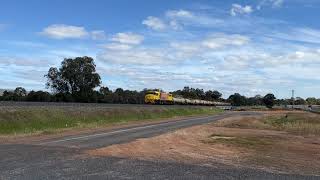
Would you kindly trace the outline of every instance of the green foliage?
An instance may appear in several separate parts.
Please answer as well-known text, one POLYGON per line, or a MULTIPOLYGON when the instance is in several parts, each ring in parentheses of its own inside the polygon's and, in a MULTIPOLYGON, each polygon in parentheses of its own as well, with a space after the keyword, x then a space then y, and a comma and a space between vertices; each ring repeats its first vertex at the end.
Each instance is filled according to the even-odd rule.
POLYGON ((42 91, 30 91, 27 96, 27 98, 26 96, 27 101, 38 102, 50 102, 52 98, 52 95, 50 93, 42 91))
POLYGON ((79 102, 91 102, 91 97, 95 95, 94 90, 101 83, 99 74, 96 71, 96 67, 92 58, 84 56, 86 57, 78 57, 73 59, 71 58, 63 60, 59 69, 53 67, 49 69, 49 70, 46 76, 47 78, 47 86, 54 90, 54 92, 59 93, 70 93, 75 100, 79 102))
POLYGON ((25 89, 21 87, 17 87, 14 91, 14 95, 17 97, 21 98, 26 96, 27 94, 26 90, 25 89))
POLYGON ((182 89, 183 90, 178 90, 171 93, 175 96, 182 96, 183 98, 194 99, 199 99, 212 101, 214 100, 218 100, 221 98, 222 94, 219 92, 215 90, 214 91, 210 90, 205 92, 203 89, 195 88, 191 88, 187 86, 182 89))
POLYGON ((235 93, 235 94, 229 96, 228 101, 231 102, 232 105, 235 106, 243 106, 247 104, 247 100, 245 96, 240 95, 239 93, 235 93))
POLYGON ((273 107, 275 103, 275 99, 276 99, 274 95, 272 94, 268 94, 266 95, 265 95, 263 99, 263 103, 265 104, 267 108, 272 108, 273 107))
POLYGON ((318 100, 317 99, 313 97, 310 97, 306 99, 307 104, 310 105, 317 105, 318 104, 318 100))
POLYGON ((25 89, 21 87, 17 87, 13 92, 11 91, 4 91, 1 99, 5 101, 24 101, 26 97, 27 93, 27 91, 25 89))
POLYGON ((298 105, 305 105, 306 103, 306 102, 303 98, 299 97, 298 97, 295 99, 295 103, 293 104, 298 105))

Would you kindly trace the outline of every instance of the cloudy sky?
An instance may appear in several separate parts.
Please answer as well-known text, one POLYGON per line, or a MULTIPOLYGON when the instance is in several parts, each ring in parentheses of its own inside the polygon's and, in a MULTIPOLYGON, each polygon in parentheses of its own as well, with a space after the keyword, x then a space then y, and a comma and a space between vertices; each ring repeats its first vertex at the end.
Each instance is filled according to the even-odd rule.
POLYGON ((26 1, 10 0, 2 0, 0 8, 0 88, 14 88, 21 85, 28 90, 44 90, 46 80, 43 76, 51 66, 59 66, 63 58, 81 56, 90 56, 94 58, 98 71, 102 77, 103 84, 113 89, 119 87, 140 90, 144 88, 161 88, 167 91, 178 89, 189 86, 202 88, 206 90, 215 89, 221 91, 225 97, 235 92, 250 96, 272 92, 279 98, 289 97, 292 88, 296 90, 297 96, 306 97, 312 96, 320 97, 320 1, 316 0, 205 0, 198 1, 188 0, 161 0, 156 1, 144 0, 111 0, 107 1, 95 0, 88 1, 80 0, 75 1, 55 0, 30 0, 26 1))

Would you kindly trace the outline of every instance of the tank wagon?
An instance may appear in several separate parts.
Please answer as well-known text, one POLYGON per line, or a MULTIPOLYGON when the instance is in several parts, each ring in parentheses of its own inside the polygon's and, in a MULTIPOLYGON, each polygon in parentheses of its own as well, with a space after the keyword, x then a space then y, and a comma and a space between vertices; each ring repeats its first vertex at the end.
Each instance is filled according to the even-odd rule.
POLYGON ((190 105, 199 105, 218 106, 230 106, 230 103, 219 102, 202 100, 196 99, 190 99, 179 97, 173 97, 173 95, 169 93, 162 92, 158 90, 154 91, 147 91, 145 97, 145 103, 148 104, 171 104, 190 105))

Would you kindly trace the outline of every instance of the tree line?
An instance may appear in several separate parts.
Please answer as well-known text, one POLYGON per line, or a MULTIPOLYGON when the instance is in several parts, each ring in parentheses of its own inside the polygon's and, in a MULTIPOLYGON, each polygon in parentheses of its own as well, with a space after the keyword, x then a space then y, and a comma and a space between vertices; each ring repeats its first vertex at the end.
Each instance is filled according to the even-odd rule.
POLYGON ((97 90, 94 90, 91 94, 91 96, 86 99, 83 97, 79 98, 78 94, 75 96, 70 93, 50 93, 46 91, 33 91, 27 92, 23 87, 18 87, 13 91, 9 91, 7 90, 3 92, 2 96, 0 96, 0 101, 19 101, 42 102, 72 102, 95 103, 106 103, 129 104, 144 104, 144 97, 146 90, 140 91, 123 90, 122 88, 118 88, 112 92, 109 88, 105 87, 101 87, 97 90))
MULTIPOLYGON (((24 101, 47 102, 74 102, 97 103, 144 104, 144 96, 147 90, 148 89, 143 89, 142 91, 126 90, 119 88, 113 91, 107 87, 101 86, 101 77, 96 71, 96 67, 93 58, 84 56, 85 57, 67 58, 62 61, 60 67, 51 67, 45 77, 47 78, 46 87, 51 90, 51 92, 43 91, 32 91, 28 92, 22 87, 18 87, 13 91, 4 91, 0 97, 0 101, 24 101)), ((182 89, 171 92, 175 97, 180 97, 192 99, 199 99, 211 101, 215 101, 230 102, 233 106, 256 105, 265 105, 269 106, 275 104, 281 105, 292 104, 299 104, 320 105, 320 99, 312 98, 307 98, 305 101, 303 98, 289 99, 278 99, 272 94, 268 94, 265 96, 257 95, 253 97, 246 97, 237 93, 230 95, 228 99, 223 99, 220 92, 216 90, 211 90, 205 91, 202 89, 189 87, 187 86, 182 89)))

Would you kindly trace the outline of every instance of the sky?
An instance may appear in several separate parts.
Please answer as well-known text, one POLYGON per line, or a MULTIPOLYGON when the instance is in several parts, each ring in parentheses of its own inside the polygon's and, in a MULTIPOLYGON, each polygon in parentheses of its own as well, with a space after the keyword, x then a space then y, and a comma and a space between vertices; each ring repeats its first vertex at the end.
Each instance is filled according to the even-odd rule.
POLYGON ((146 0, 110 0, 106 1, 96 0, 30 0, 26 1, 16 0, 2 0, 0 8, 0 89, 13 89, 18 86, 24 87, 28 90, 48 90, 45 86, 46 80, 44 76, 50 67, 59 67, 62 59, 83 56, 89 56, 94 58, 97 70, 101 77, 102 85, 114 89, 120 87, 125 89, 138 90, 145 88, 160 88, 166 91, 181 89, 186 86, 208 90, 218 90, 226 97, 236 92, 248 96, 253 96, 259 94, 273 93, 277 98, 290 98, 292 88, 299 97, 320 97, 320 25, 319 21, 320 13, 320 0, 198 0, 158 0, 154 1, 146 0))

